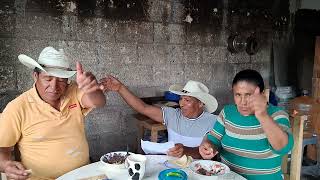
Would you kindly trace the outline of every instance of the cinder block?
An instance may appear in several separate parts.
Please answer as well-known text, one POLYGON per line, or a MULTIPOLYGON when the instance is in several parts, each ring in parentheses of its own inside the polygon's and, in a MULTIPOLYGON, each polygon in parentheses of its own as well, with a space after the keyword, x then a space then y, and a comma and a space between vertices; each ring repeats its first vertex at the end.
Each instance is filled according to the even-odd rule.
POLYGON ((15 48, 15 44, 13 40, 10 38, 0 38, 0 65, 13 65, 18 63, 17 60, 17 53, 15 48))
POLYGON ((61 17, 56 17, 39 14, 35 15, 31 15, 24 17, 20 17, 16 19, 15 35, 17 38, 36 39, 44 39, 61 40, 66 38, 66 36, 63 32, 62 30, 63 18, 61 17))
POLYGON ((108 153, 108 152, 119 151, 126 151, 126 144, 128 144, 130 148, 129 148, 131 152, 135 150, 131 147, 134 147, 136 143, 136 136, 134 133, 130 134, 126 137, 120 134, 112 133, 101 133, 93 136, 88 136, 88 139, 90 147, 90 157, 91 155, 93 161, 98 161, 102 155, 108 153))
POLYGON ((40 53, 45 47, 50 46, 51 46, 57 49, 59 48, 58 43, 57 41, 52 41, 48 39, 34 40, 27 39, 21 38, 15 38, 17 39, 13 39, 14 51, 14 62, 15 60, 18 64, 22 64, 18 61, 18 58, 17 58, 19 54, 24 54, 36 60, 38 59, 40 53))
POLYGON ((0 112, 4 112, 3 111, 7 104, 21 94, 19 93, 21 92, 15 91, 6 91, 6 92, 0 95, 0 112))
POLYGON ((186 45, 185 47, 184 56, 183 60, 185 64, 191 64, 203 62, 202 57, 202 50, 201 46, 191 45, 186 45))
POLYGON ((21 64, 22 65, 18 65, 15 70, 17 74, 17 90, 21 92, 24 92, 32 88, 34 81, 32 77, 32 70, 28 68, 21 64))
POLYGON ((60 41, 58 47, 64 49, 65 54, 67 55, 70 60, 71 64, 71 67, 75 67, 76 62, 78 61, 84 64, 89 64, 94 65, 100 63, 98 62, 97 53, 97 44, 92 42, 78 41, 60 41))
POLYGON ((169 38, 169 43, 184 44, 186 42, 186 38, 185 36, 186 34, 185 25, 177 24, 169 24, 168 26, 169 34, 170 40, 169 38))
POLYGON ((116 37, 116 42, 124 43, 125 42, 137 42, 138 38, 138 24, 137 22, 125 21, 118 21, 116 28, 116 33, 115 31, 116 37))
POLYGON ((172 11, 172 7, 170 1, 164 0, 150 0, 148 1, 149 5, 148 11, 149 17, 149 21, 154 22, 162 22, 166 23, 169 22, 170 16, 172 11))
POLYGON ((153 70, 151 65, 145 65, 133 64, 129 65, 119 64, 111 64, 107 67, 101 68, 100 72, 105 72, 112 75, 116 77, 121 81, 128 86, 143 86, 147 84, 151 86, 153 86, 154 82, 153 75, 153 70))
POLYGON ((168 50, 166 45, 160 44, 139 44, 138 47, 138 62, 141 64, 151 65, 154 64, 164 64, 167 62, 167 58, 168 50))
POLYGON ((106 19, 99 19, 100 23, 100 26, 97 31, 97 40, 101 42, 115 42, 115 35, 116 27, 116 23, 109 21, 106 19))
POLYGON ((138 43, 151 43, 153 42, 154 32, 154 28, 153 23, 147 22, 140 22, 138 25, 138 35, 137 39, 138 43))
POLYGON ((250 63, 252 59, 252 57, 245 52, 242 52, 233 54, 228 51, 227 54, 227 59, 228 63, 250 63))
POLYGON ((180 83, 182 84, 185 83, 185 72, 184 67, 180 64, 163 64, 165 65, 157 66, 153 67, 153 73, 154 85, 156 86, 160 86, 164 84, 168 84, 166 85, 180 83))
POLYGON ((2 0, 0 3, 0 14, 4 14, 13 13, 15 9, 15 3, 14 1, 6 0, 2 0))
POLYGON ((114 43, 102 43, 97 45, 98 57, 99 63, 100 61, 101 66, 107 66, 111 64, 121 64, 118 62, 116 62, 115 57, 117 53, 116 54, 117 49, 116 48, 116 44, 114 43))
POLYGON ((198 24, 194 24, 190 23, 192 24, 186 24, 186 43, 189 44, 193 44, 198 45, 203 44, 204 39, 203 38, 204 30, 203 32, 203 27, 200 27, 202 26, 198 24))
POLYGON ((270 67, 270 63, 268 62, 259 62, 257 63, 252 63, 250 68, 251 68, 257 71, 261 74, 264 79, 269 79, 270 67))
POLYGON ((152 97, 163 96, 163 92, 164 92, 163 88, 159 86, 150 86, 144 87, 140 86, 136 87, 138 86, 131 86, 129 87, 130 89, 136 96, 141 98, 142 97, 152 97))
POLYGON ((248 69, 252 69, 252 65, 249 63, 241 63, 237 64, 229 64, 230 68, 229 69, 230 72, 229 73, 231 79, 233 79, 236 74, 242 70, 248 69))
POLYGON ((136 65, 134 66, 126 66, 121 70, 119 75, 124 78, 127 83, 125 83, 129 86, 141 86, 150 85, 150 86, 154 85, 153 73, 152 66, 146 65, 136 65))
POLYGON ((87 129, 87 133, 90 134, 96 134, 104 132, 110 133, 114 131, 116 129, 120 129, 120 125, 118 122, 120 118, 120 113, 121 111, 114 109, 113 108, 109 106, 104 113, 90 113, 86 116, 85 121, 87 129))
POLYGON ((116 44, 112 43, 108 43, 106 44, 102 44, 98 46, 98 57, 100 62, 102 66, 109 66, 113 64, 128 64, 137 63, 137 46, 136 44, 128 43, 118 43, 116 44))
POLYGON ((118 43, 116 49, 117 47, 117 51, 115 52, 116 60, 117 58, 119 63, 120 62, 122 64, 129 64, 136 63, 137 61, 137 46, 136 44, 122 43, 118 43))
POLYGON ((182 45, 168 45, 167 50, 168 48, 168 57, 167 59, 168 63, 173 64, 181 64, 185 63, 184 58, 184 48, 186 48, 182 45))
POLYGON ((203 45, 214 46, 224 46, 225 42, 227 41, 227 37, 224 36, 224 33, 221 28, 219 28, 209 29, 208 26, 205 30, 205 32, 203 34, 203 39, 202 43, 203 45))
POLYGON ((215 87, 213 91, 210 90, 210 93, 217 99, 218 105, 218 109, 213 113, 215 114, 219 114, 221 110, 222 110, 225 105, 229 104, 234 103, 232 90, 231 86, 229 87, 215 87))
POLYGON ((0 33, 1 37, 11 37, 13 36, 14 28, 15 28, 16 16, 12 14, 7 14, 1 13, 1 9, 0 11, 0 33))
POLYGON ((135 114, 139 113, 135 111, 131 108, 127 108, 129 109, 124 109, 121 113, 121 121, 120 119, 121 125, 121 134, 125 137, 129 135, 127 134, 138 134, 138 130, 137 121, 134 117, 134 113, 135 114))
POLYGON ((16 76, 14 71, 14 67, 12 66, 0 66, 0 92, 4 92, 17 89, 16 88, 16 76))
POLYGON ((228 75, 229 65, 226 62, 222 63, 212 64, 211 68, 212 76, 212 80, 217 81, 222 81, 226 82, 228 80, 229 74, 228 75))
POLYGON ((99 30, 101 30, 101 18, 92 18, 94 17, 89 18, 81 19, 77 16, 70 16, 68 17, 68 21, 63 27, 63 31, 68 33, 68 40, 86 41, 93 42, 98 41, 99 30))
POLYGON ((268 47, 267 47, 259 49, 259 50, 256 54, 251 56, 252 63, 258 63, 269 62, 271 58, 271 50, 270 46, 268 47))
MULTIPOLYGON (((119 106, 120 109, 123 109, 125 105, 127 107, 125 102, 118 93, 114 92, 109 92, 105 93, 105 94, 107 101, 107 103, 105 107, 112 106, 119 106)), ((104 109, 103 107, 102 109, 104 109)))
POLYGON ((212 67, 211 65, 201 64, 186 64, 185 67, 185 76, 186 80, 194 80, 199 81, 205 84, 209 84, 211 82, 212 78, 212 67))
POLYGON ((202 63, 208 64, 219 63, 227 62, 227 49, 226 47, 216 46, 206 46, 202 48, 202 52, 203 56, 202 61, 203 59, 202 63))
POLYGON ((186 14, 186 10, 185 6, 181 3, 181 1, 177 0, 179 1, 171 1, 172 8, 171 13, 170 22, 177 23, 186 23, 184 22, 185 20, 186 14))
POLYGON ((186 33, 185 26, 181 24, 171 24, 165 25, 161 23, 155 23, 154 26, 154 41, 160 43, 165 43, 184 44, 186 41, 186 33))

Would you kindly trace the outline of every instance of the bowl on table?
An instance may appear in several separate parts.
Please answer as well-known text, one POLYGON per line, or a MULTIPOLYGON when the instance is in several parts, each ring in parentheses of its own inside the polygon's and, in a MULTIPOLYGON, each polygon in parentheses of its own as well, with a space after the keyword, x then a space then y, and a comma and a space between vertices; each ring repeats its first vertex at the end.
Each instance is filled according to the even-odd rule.
POLYGON ((180 169, 170 168, 172 169, 167 169, 160 172, 158 176, 158 180, 187 180, 188 178, 187 174, 182 170, 180 169))
POLYGON ((196 176, 200 178, 198 179, 216 179, 213 177, 216 177, 221 176, 230 172, 230 170, 228 166, 220 162, 209 160, 199 160, 191 163, 189 167, 196 176))
MULTIPOLYGON (((120 169, 125 169, 125 159, 128 157, 127 152, 123 151, 117 151, 115 152, 111 152, 106 154, 102 156, 101 155, 100 162, 103 163, 107 168, 120 169)), ((134 153, 129 152, 129 155, 134 153)))

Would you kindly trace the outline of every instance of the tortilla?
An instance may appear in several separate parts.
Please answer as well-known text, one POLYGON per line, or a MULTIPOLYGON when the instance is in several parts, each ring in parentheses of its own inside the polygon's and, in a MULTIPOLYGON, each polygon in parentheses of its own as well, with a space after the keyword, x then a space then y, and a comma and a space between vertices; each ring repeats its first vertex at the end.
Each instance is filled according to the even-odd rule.
POLYGON ((175 160, 169 160, 168 162, 172 164, 176 165, 182 168, 184 168, 188 166, 189 166, 189 165, 192 161, 193 160, 191 156, 189 156, 183 155, 182 157, 175 160))

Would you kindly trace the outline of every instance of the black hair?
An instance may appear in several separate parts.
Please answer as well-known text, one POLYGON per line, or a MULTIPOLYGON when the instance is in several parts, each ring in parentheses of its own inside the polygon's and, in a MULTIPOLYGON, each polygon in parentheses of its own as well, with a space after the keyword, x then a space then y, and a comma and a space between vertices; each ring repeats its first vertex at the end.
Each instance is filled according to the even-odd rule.
POLYGON ((42 72, 42 70, 40 68, 36 67, 33 69, 33 72, 36 72, 38 74, 42 72))
POLYGON ((243 70, 237 73, 234 78, 232 83, 232 87, 239 82, 243 81, 254 84, 255 85, 259 87, 260 91, 260 93, 264 91, 264 87, 265 88, 263 79, 260 73, 254 70, 250 69, 245 69, 247 70, 243 70))

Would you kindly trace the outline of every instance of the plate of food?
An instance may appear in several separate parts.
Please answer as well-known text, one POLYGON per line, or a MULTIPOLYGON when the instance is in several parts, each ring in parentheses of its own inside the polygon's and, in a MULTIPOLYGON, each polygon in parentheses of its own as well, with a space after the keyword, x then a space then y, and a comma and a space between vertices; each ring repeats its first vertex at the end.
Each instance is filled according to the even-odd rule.
POLYGON ((216 161, 206 160, 199 160, 191 163, 189 167, 194 173, 204 178, 205 177, 218 176, 226 174, 230 172, 230 170, 228 166, 222 163, 216 161))
MULTIPOLYGON (((124 169, 125 167, 125 163, 124 163, 126 158, 128 157, 127 152, 123 151, 118 151, 116 152, 111 152, 106 154, 102 156, 101 155, 100 162, 101 162, 109 168, 117 168, 124 169)), ((130 152, 129 152, 129 154, 134 154, 130 152)))

